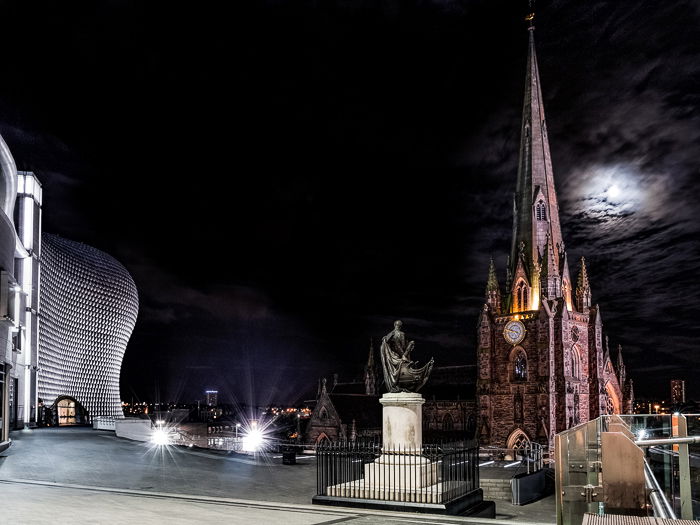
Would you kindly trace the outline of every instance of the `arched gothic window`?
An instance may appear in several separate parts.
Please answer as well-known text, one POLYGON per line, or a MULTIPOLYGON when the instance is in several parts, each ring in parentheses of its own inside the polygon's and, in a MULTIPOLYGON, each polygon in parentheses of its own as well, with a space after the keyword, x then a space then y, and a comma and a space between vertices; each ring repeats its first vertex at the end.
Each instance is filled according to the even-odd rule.
POLYGON ((539 221, 543 221, 547 220, 546 215, 546 208, 544 203, 541 199, 536 205, 536 219, 539 221))
POLYGON ((445 431, 450 431, 454 430, 454 422, 452 416, 448 413, 446 413, 443 418, 442 423, 442 430, 445 431))
POLYGON ((514 381, 527 381, 527 358, 525 352, 521 349, 517 349, 515 353, 514 352, 512 367, 513 365, 513 372, 512 376, 514 381))
POLYGON ((570 355, 571 375, 575 378, 580 378, 581 370, 580 355, 575 345, 571 350, 570 355))
POLYGON ((528 308, 528 301, 529 291, 527 286, 525 282, 521 279, 516 287, 515 295, 515 299, 516 307, 515 311, 526 311, 528 308))
POLYGON ((320 414, 320 419, 325 420, 329 418, 327 411, 324 406, 324 408, 321 409, 320 414))
POLYGON ((507 448, 517 450, 526 448, 530 445, 530 441, 527 435, 520 429, 516 429, 516 430, 512 432, 507 441, 507 448))

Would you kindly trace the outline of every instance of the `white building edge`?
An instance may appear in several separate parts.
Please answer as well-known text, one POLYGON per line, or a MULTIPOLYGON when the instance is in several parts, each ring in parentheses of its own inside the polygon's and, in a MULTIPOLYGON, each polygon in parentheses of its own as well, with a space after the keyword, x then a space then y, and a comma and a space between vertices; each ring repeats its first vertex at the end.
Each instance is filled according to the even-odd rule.
POLYGON ((42 186, 33 173, 17 170, 9 148, 0 135, 0 451, 10 445, 10 431, 30 426, 60 423, 57 404, 64 400, 63 417, 77 416, 69 422, 86 423, 92 417, 104 415, 121 417, 119 398, 119 374, 122 358, 138 314, 138 296, 133 280, 124 267, 107 254, 82 244, 48 235, 53 252, 47 261, 46 275, 42 275, 42 186), (41 317, 42 296, 46 303, 48 316, 41 317), (45 294, 41 294, 42 280, 48 287, 45 294))

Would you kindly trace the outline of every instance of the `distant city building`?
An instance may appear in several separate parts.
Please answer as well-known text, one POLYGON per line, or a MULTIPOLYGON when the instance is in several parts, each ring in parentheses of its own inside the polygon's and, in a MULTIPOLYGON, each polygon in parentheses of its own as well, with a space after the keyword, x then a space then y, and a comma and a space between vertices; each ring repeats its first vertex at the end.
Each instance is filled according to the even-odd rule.
POLYGON ((478 373, 477 394, 479 410, 478 432, 481 443, 511 448, 521 448, 531 441, 553 445, 554 434, 604 414, 632 412, 633 392, 632 381, 626 377, 621 347, 618 347, 617 367, 613 362, 603 328, 600 307, 593 303, 585 261, 581 258, 577 282, 572 279, 561 229, 534 40, 534 26, 529 27, 529 47, 524 104, 521 127, 520 155, 514 204, 514 216, 511 249, 506 268, 505 289, 500 288, 493 259, 489 268, 485 301, 478 325, 478 373))
POLYGON ((670 381, 671 389, 671 401, 673 405, 680 405, 686 402, 685 392, 685 381, 680 379, 674 379, 670 381))
POLYGON ((206 390, 205 393, 206 401, 206 405, 210 407, 214 407, 218 406, 218 391, 216 390, 206 390))

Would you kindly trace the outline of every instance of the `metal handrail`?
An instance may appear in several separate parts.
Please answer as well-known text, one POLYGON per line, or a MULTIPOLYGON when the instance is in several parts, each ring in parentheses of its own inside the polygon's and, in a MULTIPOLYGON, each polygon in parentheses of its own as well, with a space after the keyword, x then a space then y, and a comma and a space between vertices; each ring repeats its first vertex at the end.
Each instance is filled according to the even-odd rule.
POLYGON ((634 442, 636 446, 642 447, 655 446, 659 445, 680 444, 693 444, 700 443, 700 436, 690 436, 688 437, 680 437, 659 439, 639 440, 634 442))
POLYGON ((663 519, 669 519, 676 520, 677 518, 669 502, 654 475, 648 463, 645 458, 644 463, 644 472, 647 489, 650 489, 649 498, 652 504, 655 517, 663 519))

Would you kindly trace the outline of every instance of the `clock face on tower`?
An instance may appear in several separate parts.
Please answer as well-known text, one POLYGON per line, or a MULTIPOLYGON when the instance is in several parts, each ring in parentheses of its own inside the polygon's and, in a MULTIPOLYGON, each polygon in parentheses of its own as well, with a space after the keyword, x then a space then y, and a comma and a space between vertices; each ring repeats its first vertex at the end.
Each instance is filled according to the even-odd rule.
POLYGON ((503 335, 507 342, 513 345, 520 343, 524 339, 526 332, 525 327, 523 323, 519 321, 510 321, 505 325, 503 335))

